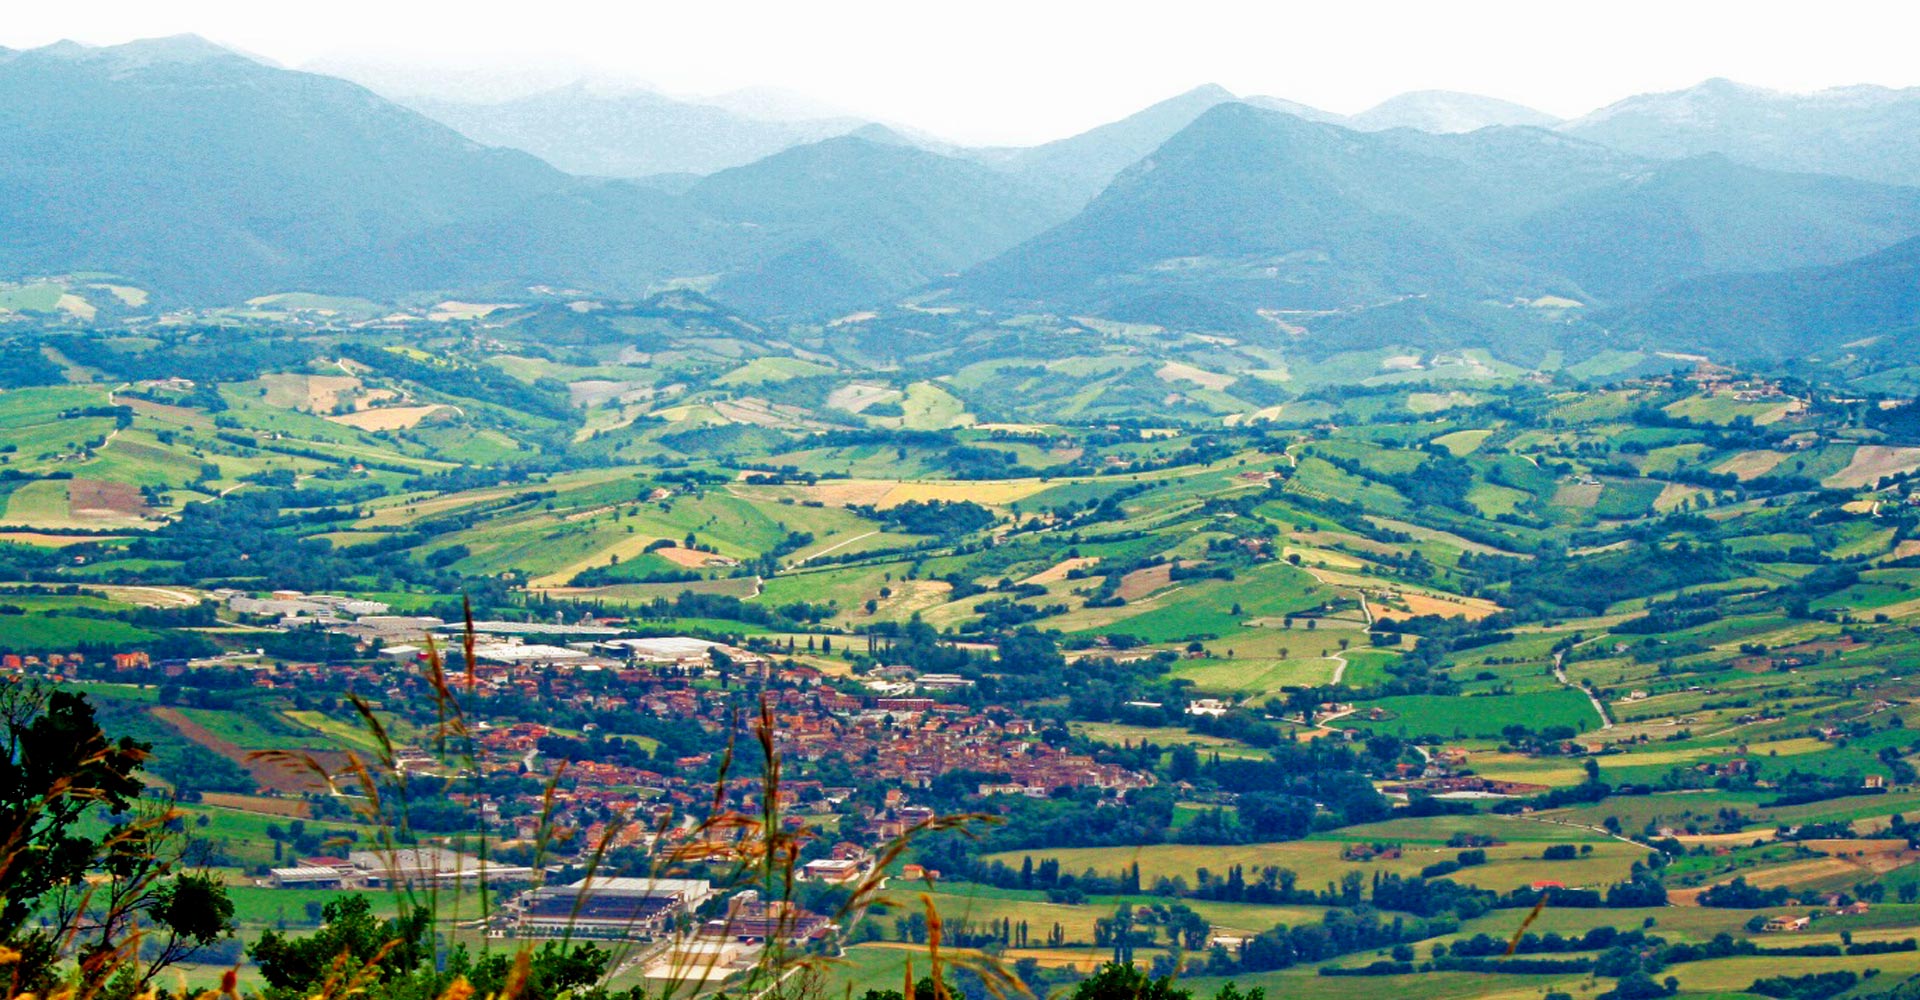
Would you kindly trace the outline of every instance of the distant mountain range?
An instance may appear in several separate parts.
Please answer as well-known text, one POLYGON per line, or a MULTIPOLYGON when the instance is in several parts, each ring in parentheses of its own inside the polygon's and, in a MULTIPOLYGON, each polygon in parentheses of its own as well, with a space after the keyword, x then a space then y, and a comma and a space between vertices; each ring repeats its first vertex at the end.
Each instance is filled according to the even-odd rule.
POLYGON ((1562 125, 1564 132, 1647 157, 1670 158, 1716 153, 1746 164, 1772 169, 1833 174, 1895 184, 1920 185, 1920 88, 1898 90, 1868 86, 1845 87, 1808 94, 1788 94, 1716 79, 1686 90, 1632 97, 1562 125))
POLYGON ((753 164, 716 173, 691 187, 684 196, 693 207, 744 232, 745 255, 711 290, 718 298, 757 313, 820 312, 871 304, 1005 251, 1071 214, 1075 205, 977 163, 929 152, 874 126, 862 133, 789 149, 753 164))
POLYGON ((699 219, 676 199, 643 188, 581 180, 524 153, 486 147, 344 80, 271 68, 191 37, 96 49, 66 44, 0 56, 0 258, 0 273, 16 275, 94 269, 121 274, 159 293, 161 302, 227 303, 279 290, 311 289, 389 298, 421 289, 575 283, 632 288, 632 275, 691 269, 711 254, 699 219), (647 234, 672 231, 671 242, 647 234))
POLYGON ((681 101, 640 89, 608 89, 576 82, 564 87, 497 103, 470 103, 421 97, 404 100, 407 105, 481 143, 527 151, 568 172, 590 176, 636 178, 651 175, 684 173, 705 174, 750 163, 798 145, 854 132, 869 123, 858 119, 778 120, 756 119, 720 106, 681 101))
POLYGON ((1858 88, 1795 99, 1714 81, 1683 93, 1635 98, 1568 123, 1500 100, 1440 92, 1408 93, 1353 117, 1204 86, 1079 135, 1026 149, 962 149, 853 118, 810 118, 748 94, 700 105, 624 87, 552 87, 481 105, 413 98, 409 109, 343 79, 273 67, 188 36, 98 49, 66 43, 0 57, 0 278, 97 270, 126 276, 165 304, 223 304, 296 289, 390 300, 449 293, 512 294, 540 285, 618 297, 691 286, 759 317, 825 318, 927 291, 990 309, 1097 314, 1199 329, 1408 342, 1517 337, 1534 314, 1514 306, 1546 296, 1586 304, 1582 330, 1737 347, 1736 316, 1768 339, 1758 349, 1896 335, 1912 326, 1896 284, 1920 253, 1920 188, 1886 182, 1915 179, 1915 93, 1858 88))
POLYGON ((1549 292, 1582 300, 1628 300, 1654 293, 1675 281, 1711 273, 1835 263, 1920 233, 1920 191, 1844 179, 1761 171, 1717 157, 1652 162, 1534 128, 1491 128, 1465 134, 1439 135, 1403 130, 1366 134, 1233 102, 1215 107, 1121 176, 1076 218, 971 271, 957 285, 962 293, 985 301, 1124 313, 1130 318, 1167 323, 1220 322, 1224 308, 1239 326, 1252 323, 1254 310, 1325 311, 1412 295, 1535 296, 1549 292), (1206 319, 1187 311, 1202 302, 1206 319))

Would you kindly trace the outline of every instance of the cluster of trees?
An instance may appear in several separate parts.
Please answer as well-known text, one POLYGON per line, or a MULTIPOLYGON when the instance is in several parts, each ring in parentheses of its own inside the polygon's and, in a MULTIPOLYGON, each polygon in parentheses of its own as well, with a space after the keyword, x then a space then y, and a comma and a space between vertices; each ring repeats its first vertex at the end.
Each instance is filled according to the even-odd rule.
POLYGON ((1507 603, 1524 617, 1535 617, 1551 613, 1553 609, 1582 609, 1598 615, 1619 601, 1722 581, 1737 575, 1737 564, 1723 547, 1682 541, 1670 546, 1642 546, 1581 558, 1549 553, 1532 560, 1495 556, 1463 557, 1462 564, 1487 583, 1505 580, 1509 586, 1507 603))
POLYGON ((999 520, 990 509, 968 500, 950 501, 936 499, 929 501, 910 500, 898 505, 883 509, 862 505, 851 505, 848 510, 895 530, 910 534, 955 537, 983 529, 999 520))

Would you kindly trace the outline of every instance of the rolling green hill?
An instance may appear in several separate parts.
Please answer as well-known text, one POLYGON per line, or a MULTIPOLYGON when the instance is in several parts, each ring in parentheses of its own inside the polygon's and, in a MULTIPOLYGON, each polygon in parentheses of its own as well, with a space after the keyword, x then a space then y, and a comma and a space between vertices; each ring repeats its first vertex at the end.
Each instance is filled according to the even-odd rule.
POLYGON ((1711 277, 1680 284, 1607 318, 1621 328, 1690 349, 1709 350, 1747 358, 1783 358, 1807 352, 1833 353, 1852 343, 1870 349, 1884 361, 1911 357, 1911 338, 1920 328, 1920 240, 1910 240, 1878 253, 1839 265, 1779 272, 1711 277))
POLYGON ((1067 216, 1072 207, 1060 198, 1046 196, 982 165, 892 142, 849 136, 794 148, 747 166, 722 171, 696 184, 686 195, 691 204, 732 225, 748 227, 753 234, 745 261, 714 288, 715 295, 755 313, 840 310, 881 301, 1004 251, 1067 216))

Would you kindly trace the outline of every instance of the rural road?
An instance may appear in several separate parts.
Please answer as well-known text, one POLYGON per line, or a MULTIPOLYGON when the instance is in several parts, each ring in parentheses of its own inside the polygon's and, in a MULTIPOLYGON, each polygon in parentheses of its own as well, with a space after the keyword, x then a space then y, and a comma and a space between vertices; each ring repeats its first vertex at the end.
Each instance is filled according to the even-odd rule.
POLYGON ((1628 844, 1641 847, 1645 846, 1629 837, 1612 832, 1601 826, 1581 824, 1547 818, 1535 815, 1502 814, 1488 813, 1489 816, 1499 815, 1511 820, 1535 822, 1594 832, 1628 844))
POLYGON ((1340 684, 1349 665, 1348 661, 1343 654, 1327 654, 1322 657, 1335 661, 1337 665, 1331 681, 1335 685, 1340 684))
POLYGON ((147 586, 125 586, 118 589, 129 595, 138 594, 150 595, 157 603, 150 606, 162 607, 167 606, 197 606, 202 598, 195 594, 180 590, 147 586))
POLYGON ((1592 692, 1584 687, 1573 684, 1566 675, 1563 663, 1565 653, 1557 651, 1554 655, 1553 672, 1555 679, 1563 686, 1581 691, 1588 698, 1602 721, 1602 731, 1614 728, 1614 723, 1604 705, 1592 692))
POLYGON ((876 529, 844 540, 801 559, 797 560, 793 565, 798 566, 803 565, 814 559, 822 557, 848 545, 879 533, 876 529))

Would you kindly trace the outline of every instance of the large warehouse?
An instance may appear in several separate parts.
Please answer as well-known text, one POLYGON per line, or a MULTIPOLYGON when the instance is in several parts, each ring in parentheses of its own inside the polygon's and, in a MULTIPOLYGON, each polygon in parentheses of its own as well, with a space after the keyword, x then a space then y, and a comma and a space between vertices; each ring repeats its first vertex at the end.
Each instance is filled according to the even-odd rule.
POLYGON ((540 937, 563 935, 608 938, 653 937, 670 927, 675 918, 693 911, 713 895, 712 887, 706 880, 623 877, 600 877, 561 886, 548 886, 528 891, 513 901, 515 931, 523 936, 540 937))

